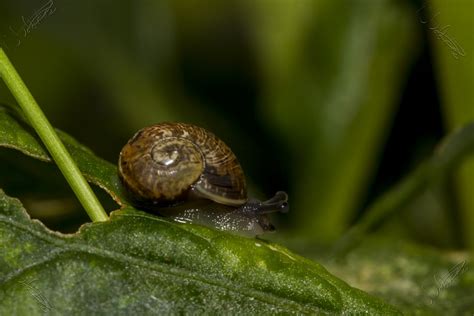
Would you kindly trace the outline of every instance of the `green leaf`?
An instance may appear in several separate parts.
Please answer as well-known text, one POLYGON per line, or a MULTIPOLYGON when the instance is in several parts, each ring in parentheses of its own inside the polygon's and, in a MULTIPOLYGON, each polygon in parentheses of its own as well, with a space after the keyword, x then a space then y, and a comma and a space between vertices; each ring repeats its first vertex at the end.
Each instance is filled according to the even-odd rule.
MULTIPOLYGON (((112 196, 113 199, 120 205, 126 205, 126 200, 120 186, 120 181, 117 174, 117 167, 114 165, 93 154, 90 150, 65 133, 57 130, 60 138, 72 156, 87 180, 99 186, 112 196)), ((39 139, 15 108, 0 105, 0 126, 2 127, 0 131, 0 147, 6 147, 15 149, 27 155, 40 160, 48 162, 53 162, 39 139)))
POLYGON ((393 304, 407 314, 426 315, 474 315, 474 267, 472 263, 472 257, 466 252, 441 252, 404 241, 396 240, 378 234, 365 239, 363 243, 348 254, 344 261, 327 261, 326 266, 331 272, 348 281, 353 285, 379 297, 385 298, 389 303, 393 304))
POLYGON ((129 208, 113 212, 110 221, 84 225, 76 235, 63 235, 50 231, 39 222, 30 219, 18 200, 8 197, 0 190, 0 298, 0 315, 41 314, 45 312, 57 314, 68 314, 72 312, 86 314, 117 314, 214 313, 262 314, 279 313, 363 313, 387 315, 398 313, 395 309, 359 290, 353 288, 327 272, 322 266, 292 253, 283 247, 260 240, 240 237, 194 225, 172 223, 158 217, 129 208))

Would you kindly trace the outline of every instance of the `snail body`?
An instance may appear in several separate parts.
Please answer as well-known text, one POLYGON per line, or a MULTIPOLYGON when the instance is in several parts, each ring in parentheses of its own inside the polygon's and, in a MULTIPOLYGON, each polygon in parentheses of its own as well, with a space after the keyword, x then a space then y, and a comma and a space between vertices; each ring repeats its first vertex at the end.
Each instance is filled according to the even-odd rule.
POLYGON ((226 144, 209 131, 193 125, 181 123, 161 123, 140 130, 129 140, 120 153, 118 166, 119 176, 127 194, 134 205, 140 208, 173 218, 178 221, 202 224, 225 230, 255 234, 274 229, 264 214, 276 211, 286 211, 288 208, 286 192, 278 192, 275 197, 265 202, 248 198, 244 173, 236 157, 226 144))

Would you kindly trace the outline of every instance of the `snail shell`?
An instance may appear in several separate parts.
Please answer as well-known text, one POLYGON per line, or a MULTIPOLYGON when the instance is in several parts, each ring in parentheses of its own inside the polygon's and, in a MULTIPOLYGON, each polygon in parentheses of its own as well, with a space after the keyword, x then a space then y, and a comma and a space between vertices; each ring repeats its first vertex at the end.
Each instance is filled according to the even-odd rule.
POLYGON ((213 134, 203 128, 183 123, 162 123, 139 130, 121 150, 118 164, 119 176, 134 206, 148 210, 155 211, 161 215, 170 217, 179 222, 200 224, 246 236, 255 236, 275 229, 266 217, 270 212, 288 212, 287 193, 280 191, 272 198, 264 202, 247 198, 246 184, 243 171, 236 157, 227 145, 213 134))
POLYGON ((169 205, 192 198, 203 198, 211 200, 217 203, 232 206, 238 206, 247 202, 247 196, 246 185, 243 171, 236 157, 227 145, 210 132, 204 129, 193 125, 181 123, 162 123, 141 129, 133 136, 123 148, 120 154, 118 167, 121 180, 129 195, 135 202, 145 207, 169 205))

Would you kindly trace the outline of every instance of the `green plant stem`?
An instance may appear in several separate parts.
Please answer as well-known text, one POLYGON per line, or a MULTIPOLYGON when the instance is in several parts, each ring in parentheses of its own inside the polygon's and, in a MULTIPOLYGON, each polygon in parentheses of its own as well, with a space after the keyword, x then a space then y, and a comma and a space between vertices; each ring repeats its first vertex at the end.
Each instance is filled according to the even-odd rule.
POLYGON ((37 133, 61 171, 74 192, 88 214, 92 221, 106 221, 108 217, 99 201, 77 166, 61 141, 39 106, 34 99, 2 48, 0 46, 0 75, 17 101, 25 116, 37 133))

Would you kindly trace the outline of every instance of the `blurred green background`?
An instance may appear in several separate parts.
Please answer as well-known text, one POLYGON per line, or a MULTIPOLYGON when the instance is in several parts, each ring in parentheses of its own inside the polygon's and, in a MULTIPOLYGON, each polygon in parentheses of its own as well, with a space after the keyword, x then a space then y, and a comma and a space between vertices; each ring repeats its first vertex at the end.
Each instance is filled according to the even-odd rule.
MULTIPOLYGON (((93 1, 49 0, 33 1, 1 0, 0 5, 0 42, 53 125, 72 135, 103 158, 115 163, 121 148, 137 129, 162 121, 182 121, 197 124, 214 132, 232 148, 244 168, 252 196, 266 199, 280 189, 289 192, 291 212, 273 218, 282 235, 321 244, 333 242, 363 215, 366 207, 432 153, 442 136, 474 119, 474 0, 397 1, 379 0, 352 1, 310 0, 152 1, 93 1)), ((380 227, 384 234, 411 239, 439 247, 454 248, 474 247, 474 158, 448 180, 431 187, 380 227)), ((52 228, 70 231, 88 219, 56 169, 7 150, 0 150, 0 185, 9 195, 20 197, 34 217, 42 219, 52 228)), ((15 103, 5 86, 0 83, 0 102, 15 103)), ((100 190, 96 190, 110 211, 116 207, 100 190)))

